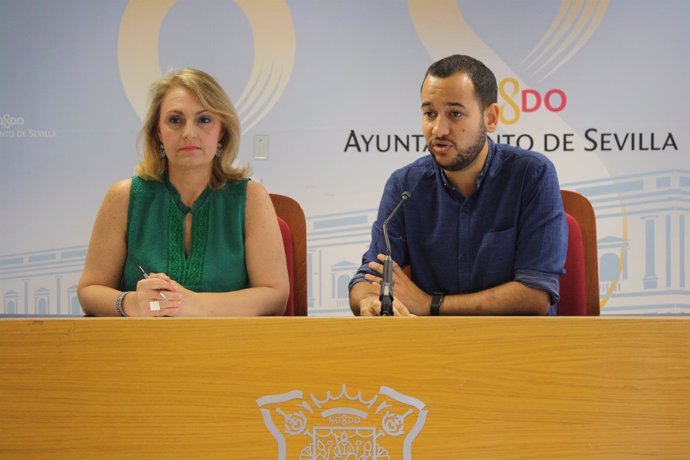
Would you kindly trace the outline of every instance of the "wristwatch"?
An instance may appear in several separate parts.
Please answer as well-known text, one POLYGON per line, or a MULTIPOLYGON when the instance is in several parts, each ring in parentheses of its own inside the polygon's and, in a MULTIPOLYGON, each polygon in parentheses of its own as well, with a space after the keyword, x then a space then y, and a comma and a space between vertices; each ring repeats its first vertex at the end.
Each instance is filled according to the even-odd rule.
POLYGON ((443 293, 438 292, 434 292, 436 293, 433 293, 432 298, 430 309, 430 315, 433 316, 440 316, 440 308, 444 298, 443 293))

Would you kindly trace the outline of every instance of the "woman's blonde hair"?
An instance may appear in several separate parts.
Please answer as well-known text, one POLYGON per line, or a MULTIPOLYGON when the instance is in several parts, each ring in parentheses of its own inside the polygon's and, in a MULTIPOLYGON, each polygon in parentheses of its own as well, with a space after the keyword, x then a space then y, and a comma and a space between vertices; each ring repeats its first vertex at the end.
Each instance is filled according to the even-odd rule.
POLYGON ((180 87, 185 88, 195 94, 205 109, 218 117, 224 129, 220 141, 223 150, 219 156, 214 156, 210 184, 213 189, 222 188, 226 183, 238 181, 249 176, 249 168, 232 166, 238 155, 240 132, 239 118, 233 105, 226 93, 214 78, 200 69, 186 68, 170 73, 152 85, 150 92, 150 106, 138 139, 143 158, 135 169, 135 173, 144 179, 161 181, 167 169, 167 158, 158 156, 161 143, 158 134, 158 126, 162 101, 170 89, 180 87))

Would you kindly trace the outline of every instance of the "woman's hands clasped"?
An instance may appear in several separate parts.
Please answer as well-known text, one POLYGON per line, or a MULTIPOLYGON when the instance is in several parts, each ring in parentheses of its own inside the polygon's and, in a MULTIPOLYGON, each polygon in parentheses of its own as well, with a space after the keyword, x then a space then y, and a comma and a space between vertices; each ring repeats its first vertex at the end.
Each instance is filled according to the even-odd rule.
POLYGON ((177 316, 182 304, 183 295, 181 286, 164 273, 150 273, 147 278, 138 281, 135 293, 136 303, 127 305, 126 312, 128 316, 149 317, 172 316, 177 316))

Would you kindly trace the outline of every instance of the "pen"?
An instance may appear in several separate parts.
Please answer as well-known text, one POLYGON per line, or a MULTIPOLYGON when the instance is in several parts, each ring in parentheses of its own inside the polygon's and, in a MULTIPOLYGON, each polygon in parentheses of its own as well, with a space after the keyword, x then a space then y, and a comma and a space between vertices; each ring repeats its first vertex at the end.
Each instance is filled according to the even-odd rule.
MULTIPOLYGON (((149 279, 149 276, 143 268, 142 268, 140 264, 138 267, 142 273, 145 279, 149 279)), ((167 297, 164 295, 162 291, 159 291, 159 293, 164 300, 167 301, 168 301, 167 297)))

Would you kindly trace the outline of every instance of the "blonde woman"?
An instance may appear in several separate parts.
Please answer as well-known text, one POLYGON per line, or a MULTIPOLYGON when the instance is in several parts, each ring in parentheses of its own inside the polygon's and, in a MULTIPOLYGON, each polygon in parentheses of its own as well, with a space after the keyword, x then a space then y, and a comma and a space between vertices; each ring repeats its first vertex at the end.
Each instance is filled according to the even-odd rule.
POLYGON ((95 221, 84 268, 78 287, 78 296, 85 314, 96 316, 224 316, 282 315, 289 293, 289 283, 280 231, 269 194, 263 186, 249 179, 247 169, 233 166, 238 150, 240 130, 238 116, 227 95, 214 78, 199 69, 183 69, 166 76, 152 86, 150 106, 139 138, 144 157, 136 168, 136 176, 116 183, 108 191, 95 221))

